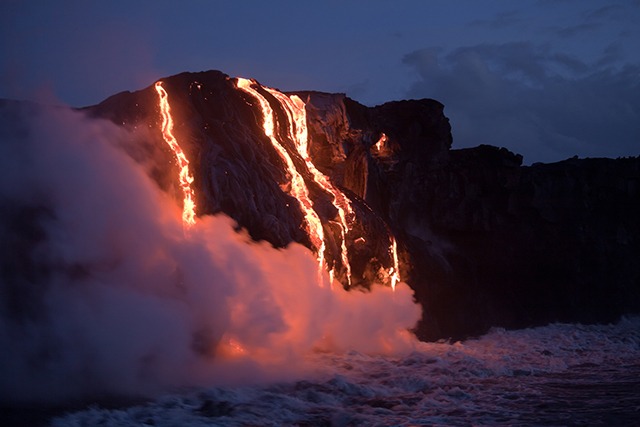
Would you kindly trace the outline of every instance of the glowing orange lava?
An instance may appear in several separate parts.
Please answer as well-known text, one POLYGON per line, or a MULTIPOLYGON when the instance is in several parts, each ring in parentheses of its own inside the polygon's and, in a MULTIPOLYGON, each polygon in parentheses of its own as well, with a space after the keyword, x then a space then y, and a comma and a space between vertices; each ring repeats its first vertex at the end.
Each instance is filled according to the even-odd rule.
POLYGON ((391 277, 391 287, 395 292, 395 287, 398 282, 400 282, 401 278, 400 279, 399 262, 397 252, 397 243, 393 235, 391 233, 390 235, 392 242, 392 244, 390 249, 392 257, 394 262, 394 266, 390 269, 389 273, 391 277))
MULTIPOLYGON (((347 283, 350 287, 352 281, 351 270, 346 244, 346 236, 352 229, 355 216, 350 200, 339 190, 332 185, 327 176, 317 170, 309 154, 307 123, 305 103, 296 95, 288 96, 274 89, 262 87, 276 99, 287 116, 289 124, 289 138, 293 142, 298 153, 303 160, 315 183, 333 197, 333 204, 338 212, 337 221, 331 221, 339 226, 341 233, 341 245, 340 257, 346 272, 347 283)), ((237 87, 258 100, 263 114, 263 128, 266 136, 271 140, 272 144, 285 162, 291 185, 282 188, 289 188, 288 193, 299 200, 306 222, 305 227, 312 243, 317 251, 319 266, 319 283, 322 283, 321 275, 323 270, 328 267, 324 257, 325 244, 324 239, 324 233, 320 219, 313 208, 313 203, 309 197, 309 192, 303 178, 296 168, 289 154, 281 143, 276 137, 273 110, 266 99, 256 90, 251 85, 258 85, 254 81, 238 78, 237 87)), ((400 279, 396 240, 390 232, 391 243, 389 250, 394 264, 387 272, 393 290, 400 279)), ((384 133, 376 145, 377 150, 382 149, 387 138, 384 133)), ((336 272, 335 266, 329 272, 331 283, 336 272)), ((365 239, 361 237, 362 243, 365 239)))
MULTIPOLYGON (((346 275, 349 287, 351 284, 351 267, 348 259, 348 255, 346 245, 346 234, 352 228, 347 221, 347 213, 351 219, 354 215, 349 201, 343 193, 336 189, 330 182, 327 176, 317 170, 310 157, 308 149, 308 137, 305 104, 298 96, 294 95, 290 97, 278 91, 265 87, 264 89, 273 95, 280 103, 287 115, 290 123, 289 130, 290 138, 294 143, 298 152, 303 159, 315 182, 324 190, 333 196, 338 213, 341 232, 341 259, 346 271, 346 275)), ((332 278, 335 274, 335 266, 329 273, 332 278)))
POLYGON ((263 129, 267 137, 271 140, 272 144, 285 163, 287 168, 287 173, 291 182, 289 193, 299 201, 306 221, 306 230, 312 243, 316 249, 318 254, 319 268, 319 283, 322 284, 322 271, 325 266, 324 253, 325 248, 324 233, 320 219, 317 214, 313 209, 313 203, 309 197, 309 192, 303 178, 297 170, 289 154, 275 136, 274 115, 273 111, 267 100, 258 92, 251 87, 252 83, 249 79, 238 78, 237 87, 254 97, 259 101, 263 115, 263 129))
POLYGON ((376 144, 375 143, 375 148, 379 151, 383 149, 388 139, 386 135, 383 133, 382 133, 380 138, 376 144))
POLYGON ((162 82, 158 81, 154 86, 159 96, 159 107, 163 118, 162 129, 163 138, 174 152, 176 156, 180 170, 179 176, 180 184, 184 194, 182 218, 184 227, 188 228, 194 225, 196 221, 194 194, 190 186, 194 179, 190 173, 188 166, 189 162, 173 134, 173 122, 168 101, 168 95, 162 85, 162 82))

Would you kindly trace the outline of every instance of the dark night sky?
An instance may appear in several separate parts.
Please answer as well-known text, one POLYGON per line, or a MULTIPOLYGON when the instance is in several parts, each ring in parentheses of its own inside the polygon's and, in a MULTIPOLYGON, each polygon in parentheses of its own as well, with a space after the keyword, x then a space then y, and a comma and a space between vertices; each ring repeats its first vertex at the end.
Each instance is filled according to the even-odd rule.
POLYGON ((525 163, 558 161, 569 157, 640 156, 640 1, 526 0, 517 2, 464 0, 456 1, 260 1, 42 1, 2 0, 0 7, 0 98, 26 99, 80 106, 94 104, 119 91, 143 89, 156 79, 184 71, 218 69, 230 75, 256 78, 262 84, 284 90, 317 90, 343 93, 369 106, 397 99, 430 97, 442 102, 453 127, 454 149, 486 143, 506 147, 525 156, 525 163))

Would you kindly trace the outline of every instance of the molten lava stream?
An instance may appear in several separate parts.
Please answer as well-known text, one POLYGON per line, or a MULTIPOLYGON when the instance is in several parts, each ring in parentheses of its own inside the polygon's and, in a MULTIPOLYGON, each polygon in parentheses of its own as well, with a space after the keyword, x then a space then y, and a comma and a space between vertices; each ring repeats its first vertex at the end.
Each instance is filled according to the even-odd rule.
POLYGON ((319 284, 323 284, 322 275, 326 263, 324 257, 325 244, 324 239, 324 233, 320 219, 317 214, 313 209, 313 203, 309 197, 309 192, 303 178, 297 170, 289 154, 275 136, 274 121, 274 114, 272 109, 267 100, 257 91, 251 87, 252 81, 242 78, 238 78, 237 87, 258 100, 260 104, 263 116, 263 130, 280 156, 286 164, 288 177, 289 175, 291 182, 289 194, 296 198, 300 203, 306 222, 306 230, 312 243, 317 250, 319 266, 318 277, 319 284))
MULTIPOLYGON (((298 152, 305 162, 308 169, 311 173, 315 182, 327 192, 333 195, 339 218, 339 223, 341 230, 341 258, 347 272, 348 285, 351 286, 351 271, 346 244, 346 234, 353 229, 347 218, 352 222, 355 215, 350 202, 346 195, 332 185, 327 176, 317 170, 313 163, 309 153, 305 103, 296 95, 288 96, 278 91, 264 87, 270 93, 278 100, 289 119, 289 136, 294 143, 298 152)), ((396 285, 400 280, 398 255, 397 254, 397 244, 393 234, 389 232, 391 243, 389 250, 394 265, 388 270, 391 286, 394 290, 396 285)), ((376 146, 379 150, 387 140, 387 136, 383 134, 376 146)), ((333 275, 334 271, 329 272, 333 275)))
MULTIPOLYGON (((327 192, 332 195, 338 211, 339 220, 338 224, 341 230, 341 259, 346 271, 348 286, 351 286, 351 267, 348 258, 348 254, 346 244, 346 234, 352 229, 347 222, 347 216, 344 211, 347 211, 351 219, 354 215, 349 201, 343 193, 335 188, 324 174, 317 170, 310 157, 308 149, 308 134, 306 120, 306 113, 305 104, 298 96, 294 95, 290 97, 280 92, 270 88, 263 88, 273 95, 279 102, 282 108, 286 113, 289 120, 289 137, 293 141, 298 152, 305 162, 308 169, 312 175, 314 182, 327 192)), ((332 278, 335 274, 335 266, 329 273, 332 278)))
POLYGON ((182 213, 183 226, 187 229, 194 225, 196 221, 194 193, 190 186, 194 179, 189 170, 189 162, 173 134, 173 120, 168 100, 168 95, 162 85, 162 82, 158 81, 154 86, 159 96, 159 107, 163 118, 162 127, 162 131, 163 137, 174 153, 176 157, 180 169, 179 176, 179 181, 184 195, 183 204, 183 215, 182 213))
POLYGON ((380 138, 376 144, 374 146, 378 152, 379 151, 384 150, 386 142, 388 141, 388 137, 383 133, 382 133, 380 138))
MULTIPOLYGON (((331 184, 327 176, 320 172, 313 163, 309 153, 305 103, 296 94, 290 97, 274 89, 262 87, 267 91, 279 102, 282 109, 286 114, 289 122, 289 137, 294 144, 298 153, 302 158, 315 183, 321 188, 333 196, 333 201, 338 213, 338 222, 341 232, 341 248, 340 255, 342 263, 345 268, 348 285, 352 283, 351 271, 346 244, 346 234, 351 231, 355 214, 348 198, 331 184)), ((322 269, 327 267, 324 258, 324 234, 320 220, 313 208, 313 204, 309 197, 309 192, 303 178, 296 169, 291 157, 275 135, 273 110, 266 99, 251 87, 252 82, 246 79, 238 78, 238 88, 255 97, 260 103, 264 119, 263 129, 286 164, 291 181, 291 189, 290 194, 300 201, 307 224, 307 231, 312 242, 318 251, 318 258, 320 266, 319 276, 322 269)), ((393 290, 400 280, 396 241, 393 235, 389 233, 391 243, 389 251, 394 264, 387 272, 393 290)), ((335 272, 335 267, 328 272, 332 283, 335 272)))
POLYGON ((391 277, 391 286, 394 291, 397 283, 401 281, 399 266, 399 262, 397 252, 397 243, 395 237, 390 232, 390 237, 392 241, 392 244, 390 249, 392 257, 394 262, 394 266, 390 269, 389 273, 391 277))

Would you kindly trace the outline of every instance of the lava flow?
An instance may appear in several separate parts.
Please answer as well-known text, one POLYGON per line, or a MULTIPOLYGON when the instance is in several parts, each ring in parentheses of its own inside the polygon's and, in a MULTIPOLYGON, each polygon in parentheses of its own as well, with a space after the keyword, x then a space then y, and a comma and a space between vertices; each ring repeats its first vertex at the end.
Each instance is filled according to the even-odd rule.
POLYGON ((259 93, 251 87, 252 81, 238 77, 237 87, 254 97, 259 101, 263 115, 263 128, 266 136, 271 140, 272 144, 279 154, 287 166, 287 171, 291 184, 289 193, 299 201, 306 221, 306 230, 312 243, 316 249, 318 254, 319 267, 318 278, 320 284, 322 284, 322 273, 325 266, 324 253, 325 248, 324 233, 320 219, 317 214, 313 209, 313 203, 309 197, 309 191, 305 183, 303 178, 297 170, 289 154, 275 136, 274 115, 273 111, 267 100, 259 93))
POLYGON ((383 133, 382 133, 380 138, 376 144, 373 146, 377 149, 376 150, 380 151, 384 148, 387 141, 388 141, 388 137, 383 133))
MULTIPOLYGON (((324 190, 333 196, 340 220, 338 224, 341 231, 341 260, 346 270, 347 284, 351 287, 351 267, 348 258, 348 254, 346 244, 346 234, 352 228, 347 221, 347 213, 352 222, 354 214, 349 201, 343 193, 338 190, 331 184, 326 176, 317 170, 310 157, 308 147, 308 136, 306 120, 306 111, 304 102, 296 95, 290 97, 273 89, 264 88, 270 93, 279 101, 284 110, 287 114, 290 123, 289 130, 290 138, 294 143, 298 152, 303 159, 315 182, 324 190), (292 125, 295 124, 295 133, 292 125)), ((330 272, 330 277, 335 276, 335 266, 330 272)))
MULTIPOLYGON (((305 103, 296 95, 288 96, 274 89, 262 87, 277 100, 288 119, 289 138, 290 138, 316 184, 325 191, 333 196, 333 204, 338 213, 337 221, 331 221, 339 226, 341 232, 340 257, 346 272, 347 286, 352 285, 351 270, 346 243, 346 236, 352 229, 355 214, 349 200, 346 195, 332 185, 327 176, 317 170, 309 154, 305 103)), ((252 87, 253 82, 242 78, 238 78, 237 87, 255 98, 259 101, 263 116, 263 127, 265 134, 271 141, 279 154, 286 164, 288 176, 291 181, 289 193, 299 201, 306 220, 305 228, 316 250, 319 263, 319 280, 322 284, 321 275, 324 268, 328 270, 332 282, 336 272, 336 267, 329 268, 324 257, 325 242, 323 228, 319 217, 313 208, 313 203, 309 197, 309 191, 302 176, 296 169, 290 155, 281 143, 276 137, 273 110, 264 96, 252 87)), ((390 232, 390 243, 389 251, 394 265, 385 272, 393 289, 400 280, 396 240, 390 232)))
POLYGON ((394 262, 394 266, 390 269, 389 274, 391 278, 391 286, 395 291, 395 286, 401 280, 399 266, 399 262, 397 252, 397 243, 395 238, 390 232, 390 237, 392 241, 392 246, 391 244, 390 251, 394 262))
POLYGON ((194 225, 196 221, 194 193, 190 185, 195 180, 189 171, 189 162, 173 134, 173 121, 168 100, 168 95, 162 85, 162 82, 158 81, 154 86, 159 96, 159 107, 163 118, 162 129, 163 138, 174 152, 177 159, 180 170, 179 177, 184 196, 183 203, 183 211, 182 218, 185 229, 194 225))

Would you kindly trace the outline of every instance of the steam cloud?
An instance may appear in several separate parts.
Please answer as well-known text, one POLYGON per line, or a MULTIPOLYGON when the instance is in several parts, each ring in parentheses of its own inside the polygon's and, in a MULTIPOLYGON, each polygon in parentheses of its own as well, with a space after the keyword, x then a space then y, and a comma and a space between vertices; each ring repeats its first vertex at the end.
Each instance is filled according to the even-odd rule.
POLYGON ((420 309, 413 303, 411 290, 401 283, 393 293, 389 288, 375 287, 371 293, 343 291, 339 286, 317 285, 317 262, 307 249, 295 244, 278 251, 267 244, 251 242, 245 234, 234 232, 232 220, 224 216, 204 217, 184 235, 178 204, 148 177, 144 168, 125 153, 121 145, 150 135, 134 134, 109 122, 88 119, 81 114, 65 108, 44 108, 8 102, 0 106, 0 402, 47 401, 110 394, 155 394, 170 387, 280 379, 313 371, 302 356, 310 350, 339 351, 350 349, 379 354, 410 351, 414 340, 407 331, 419 319, 420 309))

